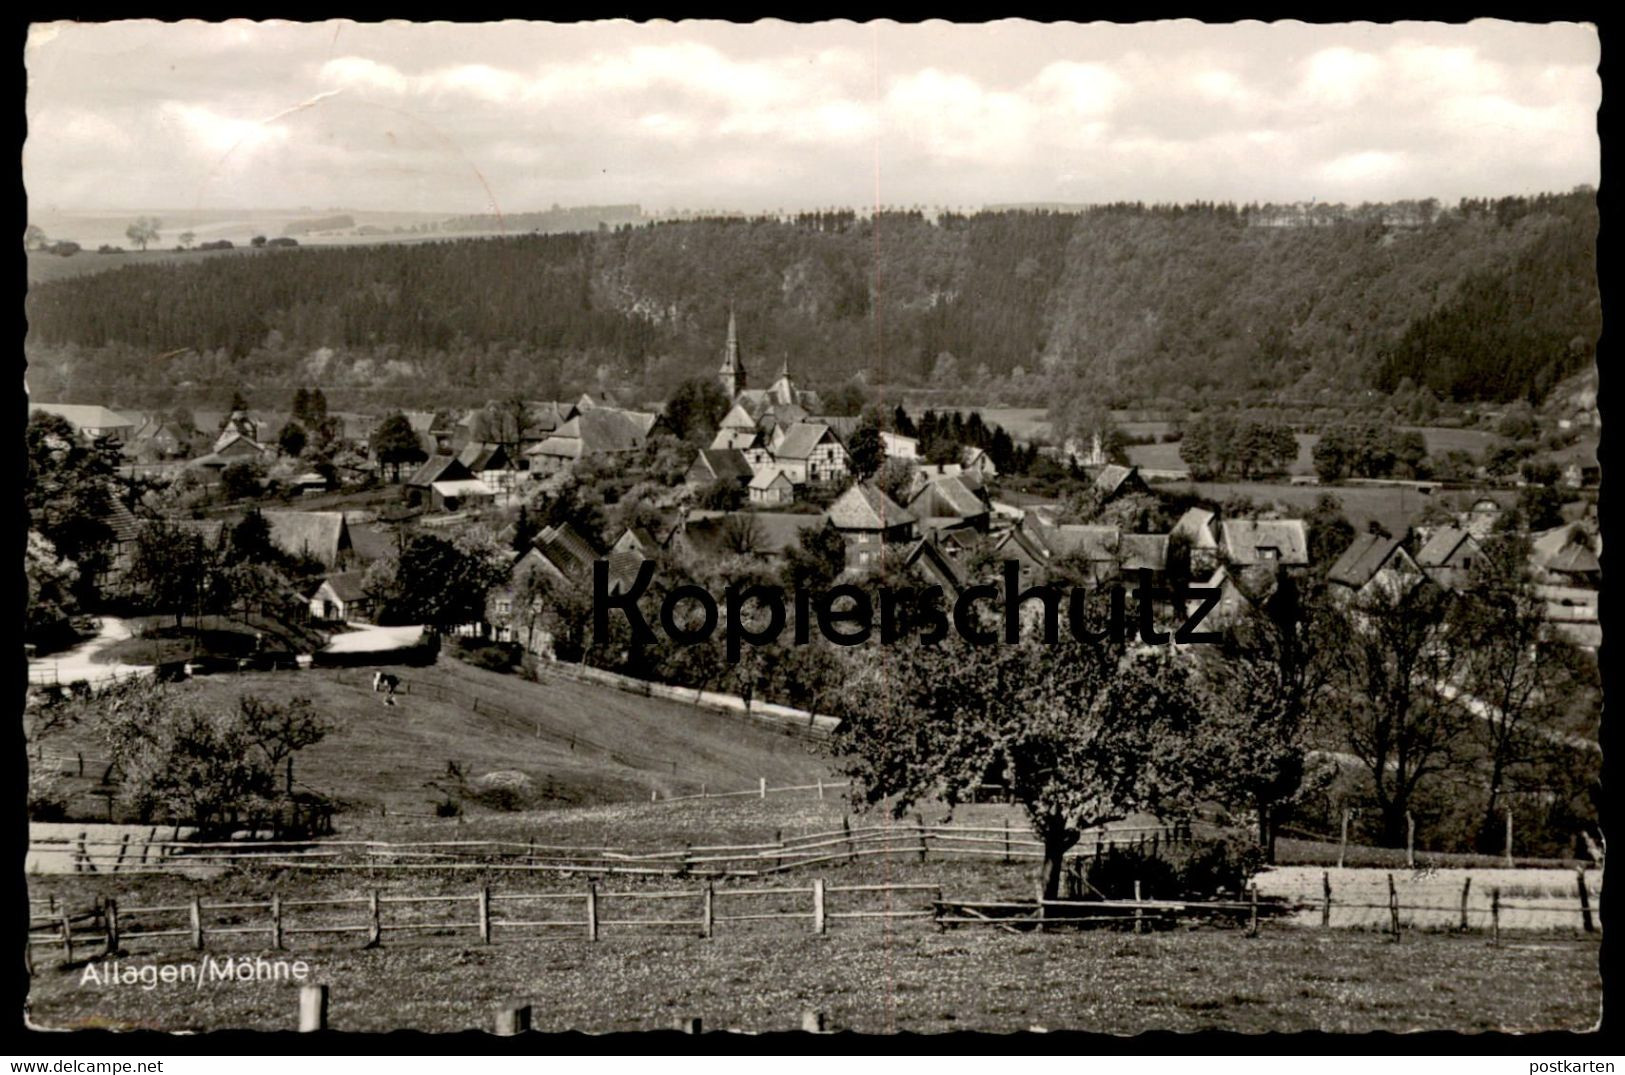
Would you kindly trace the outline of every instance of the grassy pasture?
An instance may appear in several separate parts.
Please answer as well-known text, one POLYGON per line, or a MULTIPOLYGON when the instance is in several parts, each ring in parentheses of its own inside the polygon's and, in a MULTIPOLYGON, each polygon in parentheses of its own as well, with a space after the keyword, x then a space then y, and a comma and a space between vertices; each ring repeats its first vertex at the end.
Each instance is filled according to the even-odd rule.
MULTIPOLYGON (((339 822, 348 831, 350 818, 376 815, 381 811, 427 813, 438 796, 425 783, 444 780, 449 760, 460 763, 471 778, 500 769, 524 772, 540 800, 555 806, 647 800, 652 789, 665 796, 696 792, 703 781, 714 791, 753 788, 761 776, 774 785, 810 783, 830 776, 828 762, 814 745, 740 718, 558 678, 544 684, 480 670, 445 657, 436 666, 401 671, 407 691, 390 707, 370 687, 372 668, 212 675, 196 678, 179 688, 229 706, 244 692, 275 702, 305 696, 332 719, 336 731, 298 756, 295 775, 302 784, 343 798, 353 808, 339 822)), ((83 779, 73 781, 72 817, 104 817, 106 805, 89 793, 96 783, 92 765, 83 779)), ((45 746, 50 752, 100 758, 106 750, 85 732, 57 737, 45 746)))

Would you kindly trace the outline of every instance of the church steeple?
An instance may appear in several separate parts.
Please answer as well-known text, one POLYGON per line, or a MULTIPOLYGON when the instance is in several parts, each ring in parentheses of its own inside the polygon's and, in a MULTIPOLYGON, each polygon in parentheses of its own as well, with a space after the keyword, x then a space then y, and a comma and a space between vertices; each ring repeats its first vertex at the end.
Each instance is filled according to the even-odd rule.
POLYGON ((724 357, 719 373, 719 378, 723 390, 731 402, 746 386, 747 380, 745 368, 740 360, 735 313, 730 305, 724 357))

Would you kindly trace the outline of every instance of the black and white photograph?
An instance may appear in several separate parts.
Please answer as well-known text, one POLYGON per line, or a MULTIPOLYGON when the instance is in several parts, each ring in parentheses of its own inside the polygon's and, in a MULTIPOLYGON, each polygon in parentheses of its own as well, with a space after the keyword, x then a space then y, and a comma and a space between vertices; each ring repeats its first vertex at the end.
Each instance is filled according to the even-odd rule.
POLYGON ((89 1031, 296 1031, 314 1035, 479 1032, 498 1050, 571 1030, 697 1048, 769 1033, 810 1054, 903 1034, 1593 1032, 1601 1026, 1604 857, 1599 228, 1601 37, 1589 22, 504 21, 179 21, 33 22, 23 44, 25 655, 19 765, 26 768, 25 1022, 62 1057, 89 1031))

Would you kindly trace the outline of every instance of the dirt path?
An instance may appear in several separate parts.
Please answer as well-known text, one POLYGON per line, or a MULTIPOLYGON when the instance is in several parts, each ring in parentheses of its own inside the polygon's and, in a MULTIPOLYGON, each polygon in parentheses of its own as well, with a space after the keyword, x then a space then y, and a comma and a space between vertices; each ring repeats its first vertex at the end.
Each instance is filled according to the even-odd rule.
POLYGON ((132 631, 126 622, 115 617, 101 617, 96 637, 59 654, 32 660, 28 662, 29 682, 35 684, 86 682, 96 684, 137 674, 151 674, 152 666, 97 661, 96 656, 103 650, 132 636, 132 631))

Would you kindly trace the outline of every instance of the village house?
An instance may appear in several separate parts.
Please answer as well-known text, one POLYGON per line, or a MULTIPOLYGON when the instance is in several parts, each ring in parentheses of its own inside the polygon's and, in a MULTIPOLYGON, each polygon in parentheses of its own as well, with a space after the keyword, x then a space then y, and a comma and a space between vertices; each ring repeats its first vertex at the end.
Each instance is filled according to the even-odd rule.
POLYGON ((63 418, 80 434, 89 438, 110 437, 126 443, 141 423, 141 419, 97 405, 32 403, 31 412, 42 412, 63 418))
POLYGON ((879 434, 884 450, 887 459, 897 459, 916 460, 918 456, 918 441, 916 437, 908 436, 890 431, 882 430, 879 434))
POLYGON ((1417 563, 1406 550, 1401 539, 1370 533, 1358 534, 1329 570, 1327 577, 1332 586, 1332 593, 1344 599, 1368 599, 1380 593, 1391 599, 1427 577, 1417 563))
POLYGON ((511 488, 520 476, 521 460, 511 459, 506 446, 485 442, 471 442, 464 445, 456 457, 473 478, 477 478, 493 489, 502 490, 511 488))
POLYGON ((989 530, 990 512, 987 502, 966 484, 961 477, 945 477, 926 483, 908 500, 907 509, 920 519, 922 528, 929 534, 946 529, 966 528, 983 532, 989 530))
POLYGON ((1093 487, 1104 504, 1124 496, 1149 493, 1150 490, 1137 467, 1114 464, 1107 464, 1099 469, 1094 478, 1093 487))
POLYGON ((1549 585, 1595 589, 1600 586, 1601 572, 1599 556, 1600 536, 1591 533, 1585 525, 1569 524, 1531 535, 1531 565, 1536 573, 1537 581, 1549 585))
POLYGON ((1435 529, 1417 552, 1416 563, 1436 584, 1449 589, 1459 589, 1467 584, 1471 567, 1481 551, 1480 541, 1466 529, 1454 526, 1446 526, 1435 529))
POLYGON ((939 545, 935 536, 929 534, 907 548, 901 558, 902 566, 918 573, 930 584, 942 587, 946 601, 956 601, 966 585, 965 577, 951 555, 939 545))
POLYGON ((374 600, 365 592, 363 572, 344 572, 326 576, 309 598, 310 617, 315 621, 330 624, 371 623, 374 613, 374 600))
POLYGON ((623 455, 641 450, 659 417, 647 412, 630 411, 601 405, 585 408, 561 425, 543 441, 525 450, 524 455, 530 462, 530 470, 540 475, 567 469, 586 456, 623 455))
POLYGON ((430 499, 433 485, 438 482, 454 482, 472 479, 473 475, 457 456, 449 454, 432 455, 410 475, 404 484, 408 499, 422 502, 430 499))
POLYGON ((269 525, 270 539, 277 548, 290 555, 315 559, 329 569, 342 571, 353 561, 354 551, 345 514, 341 512, 265 510, 261 513, 269 525))
POLYGON ((1225 520, 1220 525, 1220 548, 1226 562, 1239 567, 1269 566, 1304 567, 1309 564, 1307 532, 1302 520, 1277 519, 1273 520, 1225 520))
POLYGON ((1219 565, 1219 546, 1213 528, 1216 512, 1193 506, 1181 516, 1170 530, 1169 537, 1183 539, 1189 552, 1190 571, 1193 576, 1207 576, 1219 565))
POLYGON ((742 486, 749 486, 755 474, 743 451, 727 449, 708 449, 700 449, 685 475, 685 484, 697 487, 709 486, 717 482, 729 482, 742 486))
POLYGON ((878 566, 885 547, 913 541, 917 535, 917 517, 871 484, 859 483, 846 490, 827 509, 825 516, 847 541, 847 567, 863 569, 878 566))
POLYGON ((742 528, 750 546, 747 555, 772 564, 782 563, 791 548, 797 546, 803 531, 826 524, 823 515, 758 511, 731 513, 696 510, 685 514, 671 540, 671 548, 693 559, 714 561, 741 554, 738 544, 742 528))
POLYGON ((966 471, 977 473, 983 480, 990 480, 997 477, 997 469, 991 457, 985 449, 971 446, 967 446, 962 449, 962 465, 966 471))
POLYGON ((430 484, 431 506, 435 511, 456 512, 478 509, 492 505, 499 492, 477 477, 464 479, 436 481, 430 484))
POLYGON ((772 451, 773 461, 790 479, 793 485, 814 484, 835 484, 845 480, 849 474, 849 457, 845 448, 829 427, 820 423, 799 423, 789 427, 772 451))
POLYGON ((176 422, 154 415, 144 420, 134 433, 126 446, 126 455, 143 461, 154 462, 187 458, 192 452, 192 434, 176 422))
POLYGON ((747 486, 751 504, 772 506, 789 504, 794 501, 795 495, 794 485, 784 469, 776 465, 771 465, 756 472, 747 486))

